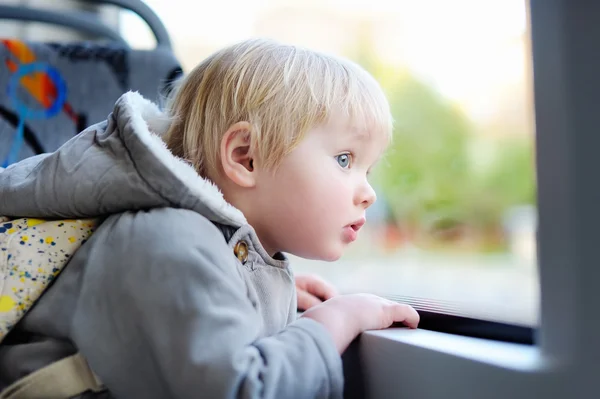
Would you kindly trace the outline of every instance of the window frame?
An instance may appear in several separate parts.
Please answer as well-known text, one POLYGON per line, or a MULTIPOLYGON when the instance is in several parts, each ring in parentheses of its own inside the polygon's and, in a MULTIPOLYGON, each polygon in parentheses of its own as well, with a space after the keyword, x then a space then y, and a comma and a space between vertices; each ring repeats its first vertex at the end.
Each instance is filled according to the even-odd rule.
MULTIPOLYGON (((506 323, 489 320, 485 320, 469 317, 452 315, 424 310, 414 307, 418 310, 420 317, 419 328, 426 330, 435 331, 470 337, 490 339, 505 342, 518 343, 528 345, 534 345, 536 330, 532 327, 506 323)), ((398 325, 395 327, 402 327, 398 325)))
POLYGON ((596 153, 600 145, 600 136, 593 131, 600 125, 600 113, 593 108, 596 93, 600 93, 600 53, 594 50, 600 37, 600 3, 580 0, 532 0, 527 4, 532 46, 536 136, 536 166, 538 197, 538 263, 541 293, 541 321, 532 346, 423 330, 392 329, 364 333, 344 357, 347 379, 346 397, 389 398, 535 398, 592 397, 598 395, 597 372, 600 368, 600 345, 596 343, 600 332, 600 318, 591 316, 597 313, 595 303, 600 303, 600 291, 596 287, 600 274, 595 234, 600 223, 600 185, 594 185, 591 171, 600 169, 600 157, 596 153))

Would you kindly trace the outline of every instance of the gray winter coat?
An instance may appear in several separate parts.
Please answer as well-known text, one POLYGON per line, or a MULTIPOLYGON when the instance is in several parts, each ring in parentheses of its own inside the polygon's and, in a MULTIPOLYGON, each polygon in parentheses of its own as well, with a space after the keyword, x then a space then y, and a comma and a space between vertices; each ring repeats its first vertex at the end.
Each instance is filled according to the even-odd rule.
POLYGON ((15 217, 67 218, 102 217, 106 219, 88 241, 75 254, 63 272, 0 347, 0 389, 43 366, 80 351, 111 393, 119 398, 341 398, 343 386, 342 363, 331 337, 322 325, 308 318, 296 319, 296 296, 293 274, 284 255, 268 256, 242 214, 225 202, 217 188, 168 151, 158 136, 165 131, 168 122, 155 105, 134 92, 121 96, 108 120, 87 129, 56 151, 27 159, 0 172, 0 214, 15 217), (234 247, 241 242, 249 249, 247 258, 234 256, 234 247))

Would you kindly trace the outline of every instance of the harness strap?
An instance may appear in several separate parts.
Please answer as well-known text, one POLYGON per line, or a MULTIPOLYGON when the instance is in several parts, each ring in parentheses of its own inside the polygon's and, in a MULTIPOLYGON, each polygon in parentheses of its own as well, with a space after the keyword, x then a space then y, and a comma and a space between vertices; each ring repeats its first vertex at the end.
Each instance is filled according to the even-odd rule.
POLYGON ((73 397, 81 394, 87 391, 100 392, 106 389, 102 383, 89 367, 86 361, 79 352, 73 355, 60 360, 38 370, 18 380, 5 389, 0 394, 0 399, 37 399, 41 398, 54 399, 64 399, 73 397))

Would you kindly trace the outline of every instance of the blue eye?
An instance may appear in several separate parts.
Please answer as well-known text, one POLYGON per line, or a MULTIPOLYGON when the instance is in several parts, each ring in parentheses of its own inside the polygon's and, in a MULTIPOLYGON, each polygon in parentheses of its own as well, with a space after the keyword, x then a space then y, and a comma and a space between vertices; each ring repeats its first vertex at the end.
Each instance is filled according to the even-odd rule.
POLYGON ((339 165, 343 168, 349 168, 351 163, 351 155, 349 154, 340 154, 335 157, 339 165))

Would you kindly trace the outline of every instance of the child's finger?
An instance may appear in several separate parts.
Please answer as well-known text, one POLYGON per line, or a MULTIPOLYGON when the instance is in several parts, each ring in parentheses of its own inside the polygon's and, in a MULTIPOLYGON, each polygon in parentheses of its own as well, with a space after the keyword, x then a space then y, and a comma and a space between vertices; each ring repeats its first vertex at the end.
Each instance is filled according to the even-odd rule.
POLYGON ((401 322, 407 326, 411 328, 417 328, 420 320, 420 316, 414 308, 408 305, 395 303, 394 308, 394 321, 401 322))
POLYGON ((306 291, 302 290, 297 290, 297 308, 301 310, 306 310, 323 302, 320 299, 306 291))
POLYGON ((307 283, 306 288, 308 292, 324 300, 327 300, 337 295, 338 295, 337 290, 332 285, 321 278, 316 276, 311 276, 311 279, 307 283))

